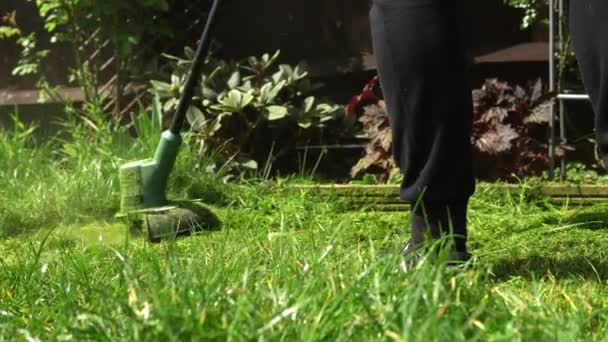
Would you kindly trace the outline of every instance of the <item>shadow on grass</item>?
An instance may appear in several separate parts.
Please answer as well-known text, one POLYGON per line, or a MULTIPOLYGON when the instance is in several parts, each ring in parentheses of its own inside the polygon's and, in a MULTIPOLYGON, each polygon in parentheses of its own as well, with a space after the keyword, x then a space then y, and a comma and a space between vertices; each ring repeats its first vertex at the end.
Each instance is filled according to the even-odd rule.
POLYGON ((608 280, 608 260, 604 257, 584 257, 580 256, 568 258, 554 258, 543 256, 529 256, 529 257, 518 259, 505 259, 494 261, 493 272, 497 280, 505 279, 517 276, 529 279, 540 279, 548 276, 552 276, 558 279, 573 278, 583 278, 592 281, 597 281, 602 282, 608 280))

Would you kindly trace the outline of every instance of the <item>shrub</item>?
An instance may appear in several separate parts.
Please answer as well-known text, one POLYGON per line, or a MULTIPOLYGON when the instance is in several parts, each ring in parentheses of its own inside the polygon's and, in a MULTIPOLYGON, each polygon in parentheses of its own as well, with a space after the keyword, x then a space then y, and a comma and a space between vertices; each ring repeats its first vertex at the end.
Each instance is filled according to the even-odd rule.
POLYGON ((172 33, 162 14, 169 10, 169 1, 163 0, 27 0, 35 4, 46 34, 37 36, 35 32, 27 33, 19 29, 16 12, 12 11, 0 20, 0 39, 16 38, 21 51, 21 57, 12 74, 20 76, 40 75, 38 86, 45 90, 45 96, 58 96, 45 78, 41 67, 51 51, 38 48, 40 38, 47 40, 45 45, 58 43, 65 44, 70 48, 75 65, 69 71, 68 81, 75 82, 84 89, 87 101, 97 101, 104 96, 100 90, 104 84, 99 78, 102 71, 112 65, 116 77, 113 80, 117 110, 128 79, 131 75, 142 71, 141 44, 147 37, 168 36, 172 33), (108 53, 112 53, 112 59, 100 58, 108 53))
POLYGON ((541 13, 546 10, 548 4, 548 0, 502 0, 505 4, 511 7, 517 8, 523 11, 523 16, 521 25, 522 29, 526 29, 538 22, 545 16, 541 13))
MULTIPOLYGON (((474 118, 472 140, 478 165, 478 177, 487 179, 507 178, 513 176, 522 176, 541 172, 547 168, 549 160, 548 149, 548 137, 547 133, 550 120, 550 106, 553 99, 553 94, 546 93, 541 80, 537 81, 529 87, 513 86, 495 79, 488 79, 481 88, 473 91, 474 113, 474 118)), ((556 149, 556 154, 559 159, 571 147, 559 144, 556 149)))
MULTIPOLYGON (((477 161, 478 177, 485 179, 505 179, 514 176, 518 177, 539 172, 547 168, 548 162, 547 130, 550 118, 549 110, 553 95, 546 92, 540 79, 529 87, 513 86, 495 79, 488 79, 481 88, 473 91, 474 113, 473 133, 471 138, 477 161)), ((366 140, 365 154, 352 170, 351 176, 355 178, 366 172, 375 173, 380 180, 387 181, 396 174, 396 165, 391 159, 391 138, 388 117, 382 97, 377 89, 378 81, 375 77, 364 88, 362 93, 352 98, 347 109, 349 115, 356 116, 364 132, 361 136, 366 140)), ((559 159, 567 151, 573 149, 566 145, 557 145, 556 154, 559 159)))
MULTIPOLYGON (((338 125, 345 120, 344 110, 341 106, 316 97, 312 94, 322 86, 311 81, 303 63, 296 66, 284 65, 275 65, 279 55, 278 51, 273 55, 265 54, 261 58, 251 57, 241 62, 219 60, 211 57, 206 60, 204 71, 192 105, 187 115, 192 135, 197 135, 201 152, 209 147, 216 148, 220 146, 224 149, 226 158, 232 158, 237 165, 256 170, 259 163, 268 160, 270 154, 274 155, 271 160, 290 151, 299 143, 303 143, 322 136, 332 124, 338 125)), ((193 53, 188 47, 185 52, 186 59, 170 56, 174 63, 170 82, 152 80, 153 90, 163 102, 163 110, 167 112, 175 111, 193 53)))
POLYGON ((365 173, 370 173, 374 174, 378 182, 386 182, 399 171, 398 170, 391 156, 392 137, 390 128, 388 115, 385 104, 378 92, 378 77, 374 77, 363 89, 362 93, 352 98, 347 108, 348 115, 352 117, 356 116, 357 120, 361 127, 362 133, 358 136, 367 141, 364 148, 365 154, 351 170, 351 177, 356 178, 365 173))

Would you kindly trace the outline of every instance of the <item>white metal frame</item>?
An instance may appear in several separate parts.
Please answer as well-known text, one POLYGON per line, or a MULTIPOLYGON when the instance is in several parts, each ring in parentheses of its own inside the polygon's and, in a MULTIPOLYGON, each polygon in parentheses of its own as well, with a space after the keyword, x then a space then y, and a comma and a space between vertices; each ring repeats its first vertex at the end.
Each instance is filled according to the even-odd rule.
MULTIPOLYGON (((563 44, 564 35, 562 21, 565 13, 564 4, 564 0, 549 0, 549 61, 549 92, 560 91, 557 95, 557 100, 559 124, 559 139, 561 144, 567 143, 565 120, 566 110, 565 103, 568 101, 589 101, 589 96, 585 94, 575 94, 563 89, 557 89, 556 78, 555 71, 556 73, 555 56, 556 48, 555 43, 557 38, 563 44), (559 25, 557 35, 555 28, 557 23, 559 25)), ((550 108, 551 113, 550 118, 549 156, 550 160, 549 165, 549 177, 554 179, 555 167, 555 151, 556 143, 555 116, 556 112, 554 104, 550 108)), ((566 161, 563 157, 560 167, 560 175, 563 180, 566 175, 566 161)))

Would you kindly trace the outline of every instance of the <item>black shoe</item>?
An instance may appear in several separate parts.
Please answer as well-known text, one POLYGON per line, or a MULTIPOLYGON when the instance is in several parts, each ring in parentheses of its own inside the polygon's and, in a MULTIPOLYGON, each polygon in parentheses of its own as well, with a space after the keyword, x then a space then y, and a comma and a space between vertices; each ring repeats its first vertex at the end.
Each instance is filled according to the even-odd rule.
POLYGON ((404 271, 411 270, 419 264, 421 258, 424 251, 422 249, 420 244, 414 244, 413 240, 409 240, 409 241, 405 243, 403 247, 401 248, 400 253, 403 257, 402 264, 401 262, 401 267, 404 271))
POLYGON ((447 266, 449 267, 453 267, 465 264, 471 260, 473 256, 469 253, 465 251, 459 251, 453 250, 448 254, 447 261, 447 266))
MULTIPOLYGON (((401 248, 400 252, 403 257, 403 260, 401 266, 404 271, 410 270, 416 267, 422 259, 425 253, 428 253, 429 249, 423 247, 423 244, 414 243, 413 240, 410 240, 401 248)), ((447 267, 453 267, 465 264, 472 259, 472 255, 466 251, 460 251, 452 249, 447 256, 447 267)))
POLYGON ((411 229, 411 239, 401 248, 401 253, 404 257, 404 265, 409 269, 415 267, 427 255, 429 255, 430 262, 436 262, 441 250, 447 252, 446 259, 448 266, 453 266, 466 263, 471 257, 466 248, 467 232, 467 200, 462 202, 446 203, 435 203, 425 202, 420 205, 412 208, 411 229), (429 241, 442 241, 440 245, 435 248, 423 243, 429 241), (443 240, 451 242, 445 245, 443 244, 443 240), (454 237, 447 237, 451 235, 454 237))

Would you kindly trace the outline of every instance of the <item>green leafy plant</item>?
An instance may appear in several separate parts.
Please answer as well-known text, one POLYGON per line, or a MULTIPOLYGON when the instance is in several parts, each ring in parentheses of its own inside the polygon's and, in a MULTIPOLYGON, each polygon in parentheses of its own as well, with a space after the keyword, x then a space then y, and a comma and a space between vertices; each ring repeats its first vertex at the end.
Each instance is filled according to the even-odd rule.
MULTIPOLYGON (((102 48, 111 51, 115 75, 114 87, 117 107, 119 107, 126 80, 139 69, 140 63, 136 63, 139 55, 136 51, 144 37, 152 35, 166 35, 170 33, 169 27, 163 21, 161 14, 167 11, 169 6, 167 0, 133 0, 127 1, 115 0, 27 0, 35 3, 47 34, 49 43, 59 43, 66 44, 71 48, 74 65, 67 80, 76 83, 83 88, 87 101, 95 101, 105 95, 100 93, 101 83, 98 77, 101 67, 91 56, 100 55, 102 48)), ((17 26, 15 11, 3 16, 3 26, 0 26, 0 39, 5 38, 18 37, 17 42, 21 49, 21 59, 13 72, 14 76, 37 75, 41 73, 40 66, 51 50, 40 50, 37 43, 38 37, 33 33, 24 33, 17 26)), ((50 87, 41 75, 40 87, 50 87)), ((46 96, 55 95, 50 90, 46 96)))
MULTIPOLYGON (((514 175, 518 177, 541 172, 546 169, 548 161, 547 131, 550 118, 549 111, 550 105, 553 100, 553 94, 548 93, 540 80, 528 87, 512 86, 497 79, 488 79, 482 87, 473 91, 474 113, 474 120, 471 140, 478 165, 478 176, 483 179, 508 179, 514 175)), ((367 173, 373 173, 379 182, 389 182, 399 174, 397 168, 391 157, 391 149, 392 141, 388 114, 383 100, 378 90, 378 81, 377 76, 368 83, 360 94, 352 98, 347 109, 348 115, 356 117, 363 130, 361 137, 366 140, 365 153, 357 164, 351 169, 351 177, 356 178, 367 173)), ((573 148, 568 145, 558 145, 556 149, 557 158, 563 157, 566 151, 573 148)))
POLYGON ((0 19, 0 39, 16 38, 16 42, 21 49, 20 58, 16 66, 11 73, 15 76, 19 76, 34 75, 39 73, 41 64, 49 53, 49 50, 41 50, 37 48, 37 38, 35 33, 24 34, 18 26, 16 10, 6 14, 0 19))
POLYGON ((398 171, 397 167, 391 155, 392 137, 385 105, 384 101, 378 101, 378 103, 368 105, 363 108, 363 113, 358 120, 363 128, 364 133, 360 136, 366 139, 365 154, 351 170, 351 177, 355 178, 365 172, 372 172, 378 177, 380 182, 385 182, 394 176, 398 171))
POLYGON ((16 15, 16 11, 12 11, 3 15, 0 19, 0 39, 10 38, 14 36, 18 36, 21 34, 21 30, 17 26, 16 15))
MULTIPOLYGON (((547 168, 549 159, 548 152, 548 139, 547 134, 550 121, 550 107, 554 94, 547 93, 540 79, 529 87, 513 86, 495 79, 488 79, 481 88, 473 91, 474 111, 474 117, 472 141, 477 158, 479 176, 486 179, 508 178, 514 175, 518 177, 541 172, 547 168)), ((556 148, 556 156, 561 159, 568 150, 572 150, 572 146, 559 144, 556 148)))
MULTIPOLYGON (((243 167, 255 170, 260 162, 268 160, 270 154, 277 152, 270 160, 293 149, 295 145, 323 134, 323 130, 344 118, 344 111, 342 107, 314 96, 314 92, 322 86, 309 80, 306 66, 302 63, 296 66, 284 65, 275 65, 279 55, 278 50, 274 55, 266 54, 260 57, 250 57, 242 62, 218 60, 210 57, 206 61, 200 84, 195 94, 194 102, 187 115, 192 134, 196 135, 203 151, 208 146, 213 147, 222 146, 227 156, 243 167)), ((163 81, 152 81, 153 90, 163 102, 163 111, 172 111, 176 108, 193 52, 192 48, 186 48, 185 59, 173 56, 166 56, 173 61, 174 68, 169 82, 163 81)))
POLYGON ((597 183, 601 177, 596 170, 590 169, 585 165, 579 162, 569 162, 567 166, 566 172, 568 181, 573 183, 580 184, 588 184, 597 183))
POLYGON ((505 4, 512 7, 520 9, 524 12, 521 25, 523 29, 527 29, 537 22, 543 18, 543 10, 546 10, 548 4, 548 0, 503 0, 505 4))
POLYGON ((0 155, 3 156, 0 165, 5 168, 14 167, 11 163, 11 161, 17 159, 21 150, 26 149, 31 142, 36 126, 31 125, 27 125, 20 120, 17 112, 11 116, 12 124, 12 130, 4 129, 0 130, 0 155))

